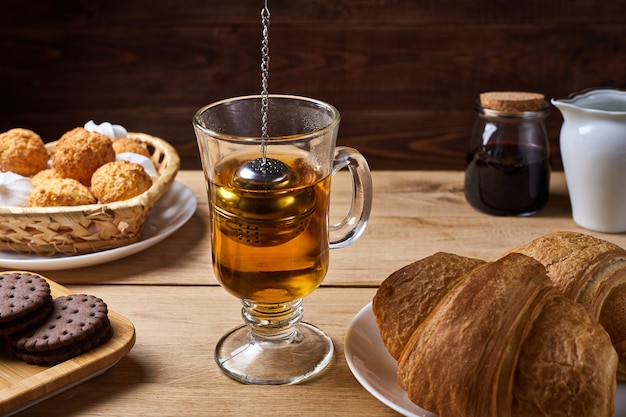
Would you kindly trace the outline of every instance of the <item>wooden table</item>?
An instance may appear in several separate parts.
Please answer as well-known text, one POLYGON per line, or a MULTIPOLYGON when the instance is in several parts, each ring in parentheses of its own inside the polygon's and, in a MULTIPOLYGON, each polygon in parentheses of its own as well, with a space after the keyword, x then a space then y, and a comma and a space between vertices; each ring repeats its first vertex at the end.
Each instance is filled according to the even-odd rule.
MULTIPOLYGON (((221 335, 241 323, 239 302, 219 287, 211 268, 206 196, 202 173, 198 171, 181 171, 176 179, 192 189, 198 201, 198 208, 191 220, 169 238, 144 252, 108 264, 73 270, 43 272, 46 276, 77 292, 86 292, 103 298, 112 309, 130 319, 136 327, 136 344, 129 354, 106 373, 22 412, 19 416, 193 416, 204 415, 235 416, 252 415, 263 416, 278 415, 391 416, 396 414, 364 390, 349 371, 344 355, 344 337, 346 329, 355 314, 371 300, 379 283, 395 270, 413 261, 441 250, 491 260, 498 258, 506 249, 529 241, 548 232, 560 230, 582 231, 626 247, 626 234, 607 235, 583 230, 573 223, 563 173, 553 173, 550 200, 546 208, 536 216, 515 218, 487 216, 472 209, 465 201, 463 194, 463 173, 438 171, 374 172, 374 204, 368 228, 359 241, 348 247, 332 251, 330 269, 323 286, 305 300, 305 319, 321 327, 332 336, 336 350, 333 362, 323 374, 301 385, 275 387, 242 385, 221 374, 213 359, 213 348, 221 335)), ((341 172, 333 179, 332 218, 348 210, 350 182, 341 172)))

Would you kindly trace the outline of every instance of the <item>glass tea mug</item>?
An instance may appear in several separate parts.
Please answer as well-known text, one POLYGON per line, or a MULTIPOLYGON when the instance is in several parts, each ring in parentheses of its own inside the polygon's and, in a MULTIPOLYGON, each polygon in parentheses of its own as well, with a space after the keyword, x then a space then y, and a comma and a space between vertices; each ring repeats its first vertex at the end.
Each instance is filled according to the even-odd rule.
POLYGON ((331 360, 334 348, 330 337, 317 327, 302 321, 303 312, 302 299, 316 289, 325 278, 329 262, 329 249, 347 246, 362 235, 369 217, 372 201, 371 175, 365 158, 354 149, 335 146, 340 120, 339 112, 329 104, 310 98, 282 95, 259 96, 226 99, 203 107, 195 115, 193 121, 206 182, 210 210, 212 254, 214 272, 222 287, 242 301, 242 315, 245 323, 222 337, 215 348, 215 360, 223 371, 234 379, 244 383, 273 385, 297 383, 319 373, 331 360), (347 167, 353 179, 351 208, 345 218, 336 224, 329 224, 330 191, 332 175, 347 167), (261 108, 263 98, 267 100, 267 119, 263 120, 261 108), (269 136, 262 136, 260 126, 265 123, 269 136))

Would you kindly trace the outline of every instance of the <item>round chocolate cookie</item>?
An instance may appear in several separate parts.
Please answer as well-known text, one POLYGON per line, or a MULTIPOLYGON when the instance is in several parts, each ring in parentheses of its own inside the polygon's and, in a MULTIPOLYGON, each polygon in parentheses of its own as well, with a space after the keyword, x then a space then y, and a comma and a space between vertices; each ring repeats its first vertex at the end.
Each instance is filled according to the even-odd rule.
POLYGON ((81 354, 109 340, 114 332, 109 322, 107 305, 101 299, 91 295, 77 294, 57 297, 53 303, 53 308, 47 320, 39 326, 10 336, 11 347, 17 357, 29 363, 38 364, 48 364, 60 362, 81 354))
POLYGON ((52 300, 50 287, 47 281, 41 277, 27 272, 9 272, 0 274, 0 335, 8 335, 36 325, 46 319, 52 308, 52 300))

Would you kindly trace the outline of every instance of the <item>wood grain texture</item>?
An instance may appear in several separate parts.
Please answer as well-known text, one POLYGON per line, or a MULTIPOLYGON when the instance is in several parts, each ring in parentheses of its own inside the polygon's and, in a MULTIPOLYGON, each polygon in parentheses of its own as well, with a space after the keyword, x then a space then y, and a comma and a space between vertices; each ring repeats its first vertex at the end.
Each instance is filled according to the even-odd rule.
MULTIPOLYGON (((469 133, 474 119, 472 105, 480 92, 491 90, 531 90, 556 98, 596 86, 626 87, 625 34, 622 2, 569 1, 508 3, 419 0, 271 0, 270 54, 270 91, 311 96, 335 104, 343 115, 339 143, 353 146, 364 152, 373 169, 463 169, 469 133)), ((38 132, 48 141, 56 140, 64 132, 87 121, 112 121, 171 141, 182 156, 184 169, 198 169, 200 164, 190 119, 198 108, 218 99, 260 92, 260 0, 206 2, 197 0, 120 1, 84 0, 23 2, 19 0, 6 0, 0 6, 0 132, 13 127, 28 127, 38 132)), ((562 169, 557 139, 562 119, 556 108, 546 122, 552 142, 554 169, 562 169)))

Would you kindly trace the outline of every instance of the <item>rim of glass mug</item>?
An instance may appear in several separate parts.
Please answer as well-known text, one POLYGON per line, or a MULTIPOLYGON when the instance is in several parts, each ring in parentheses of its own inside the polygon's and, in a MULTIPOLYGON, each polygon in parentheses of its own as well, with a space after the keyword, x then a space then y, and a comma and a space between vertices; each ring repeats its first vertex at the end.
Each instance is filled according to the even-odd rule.
MULTIPOLYGON (((316 137, 322 133, 332 129, 340 123, 341 117, 337 108, 330 104, 321 100, 303 96, 283 94, 269 94, 267 99, 274 100, 283 100, 298 101, 314 105, 328 112, 331 117, 331 121, 316 129, 312 129, 308 131, 300 132, 289 135, 272 135, 270 131, 269 139, 273 142, 288 143, 294 141, 301 141, 316 137)), ((260 143, 268 139, 261 136, 261 129, 259 124, 259 134, 242 136, 223 133, 207 127, 202 122, 201 117, 208 110, 216 108, 223 105, 246 100, 261 100, 262 96, 259 93, 254 95, 247 95, 228 98, 217 101, 204 106, 195 113, 193 119, 193 125, 202 132, 217 139, 234 143, 247 142, 256 143, 260 143)), ((259 104, 259 114, 261 114, 261 108, 259 104)))

